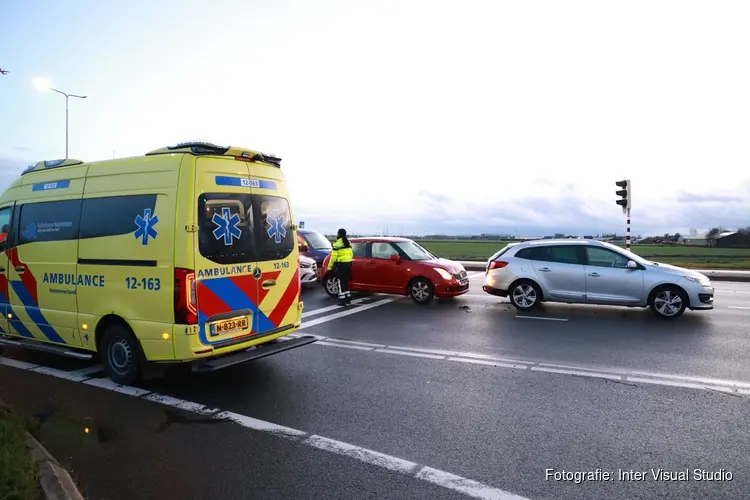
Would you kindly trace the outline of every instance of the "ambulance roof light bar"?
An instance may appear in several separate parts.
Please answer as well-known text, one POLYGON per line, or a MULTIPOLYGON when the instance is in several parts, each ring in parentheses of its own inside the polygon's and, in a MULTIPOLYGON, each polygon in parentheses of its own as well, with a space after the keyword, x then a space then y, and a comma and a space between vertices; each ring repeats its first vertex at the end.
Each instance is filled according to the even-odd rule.
POLYGON ((248 149, 229 146, 222 146, 207 142, 199 141, 192 141, 190 142, 185 142, 162 148, 149 152, 145 155, 171 154, 178 153, 188 153, 196 155, 204 155, 231 156, 239 160, 248 161, 261 162, 269 164, 280 168, 281 158, 269 155, 265 155, 258 151, 248 149))
POLYGON ((84 163, 83 161, 75 159, 60 159, 56 160, 47 160, 39 162, 34 165, 28 167, 20 174, 23 175, 35 171, 39 171, 70 166, 80 165, 84 163))

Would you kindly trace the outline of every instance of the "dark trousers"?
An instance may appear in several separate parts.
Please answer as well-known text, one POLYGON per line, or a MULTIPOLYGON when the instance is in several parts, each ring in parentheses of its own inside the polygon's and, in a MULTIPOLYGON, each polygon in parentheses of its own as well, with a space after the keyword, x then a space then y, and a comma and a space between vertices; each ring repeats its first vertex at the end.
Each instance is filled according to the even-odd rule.
POLYGON ((351 294, 349 287, 349 283, 352 277, 352 269, 351 262, 337 262, 335 265, 336 274, 339 280, 339 293, 338 295, 340 300, 344 300, 350 298, 351 294))

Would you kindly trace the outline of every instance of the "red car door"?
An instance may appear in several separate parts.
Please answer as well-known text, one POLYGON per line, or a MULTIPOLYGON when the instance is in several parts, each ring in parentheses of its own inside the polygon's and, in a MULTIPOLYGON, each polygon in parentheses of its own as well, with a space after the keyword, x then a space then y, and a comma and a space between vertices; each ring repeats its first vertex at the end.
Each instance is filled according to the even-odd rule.
POLYGON ((407 262, 402 260, 391 260, 397 255, 400 259, 400 254, 390 242, 372 242, 370 256, 366 261, 366 278, 368 279, 367 288, 372 291, 384 293, 401 293, 405 290, 408 279, 407 262))
POLYGON ((352 279, 350 282, 350 289, 356 291, 364 290, 363 286, 366 278, 366 268, 367 264, 366 255, 366 248, 367 244, 364 242, 352 242, 353 257, 352 266, 352 279))

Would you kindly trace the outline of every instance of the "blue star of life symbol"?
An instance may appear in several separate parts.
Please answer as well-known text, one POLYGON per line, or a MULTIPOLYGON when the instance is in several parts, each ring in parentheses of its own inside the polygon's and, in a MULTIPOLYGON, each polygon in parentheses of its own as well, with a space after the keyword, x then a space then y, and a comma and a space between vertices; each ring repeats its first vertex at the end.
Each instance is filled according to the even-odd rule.
POLYGON ((234 238, 240 239, 242 230, 236 226, 240 223, 240 217, 236 213, 232 215, 229 208, 223 206, 222 211, 222 216, 217 213, 213 214, 212 222, 218 226, 213 232, 214 236, 218 240, 223 237, 225 245, 232 245, 234 238))
POLYGON ((153 228, 159 221, 158 216, 154 215, 152 217, 152 209, 144 209, 144 216, 138 215, 137 216, 134 223, 139 227, 134 233, 134 237, 137 239, 141 238, 141 244, 145 247, 149 242, 149 238, 156 239, 158 232, 153 228))
POLYGON ((286 237, 286 230, 283 226, 285 221, 284 215, 280 215, 276 209, 272 215, 267 216, 266 220, 269 225, 267 232, 269 238, 273 238, 276 244, 281 243, 282 238, 286 237))

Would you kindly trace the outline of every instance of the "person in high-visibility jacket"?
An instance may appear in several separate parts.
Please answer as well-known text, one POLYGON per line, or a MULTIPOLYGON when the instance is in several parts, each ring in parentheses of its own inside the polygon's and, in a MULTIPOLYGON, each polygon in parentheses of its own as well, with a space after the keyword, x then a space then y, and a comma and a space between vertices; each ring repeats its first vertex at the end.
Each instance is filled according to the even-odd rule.
POLYGON ((339 292, 338 290, 339 305, 345 306, 351 302, 351 293, 349 289, 349 283, 352 278, 352 270, 353 252, 351 244, 347 237, 346 229, 338 229, 337 239, 333 244, 328 266, 329 271, 333 270, 338 278, 339 282, 339 292))

